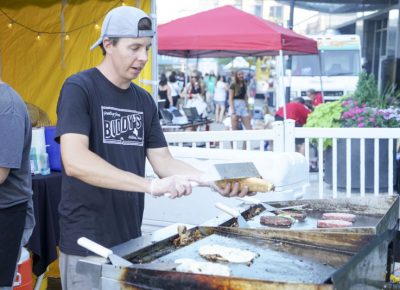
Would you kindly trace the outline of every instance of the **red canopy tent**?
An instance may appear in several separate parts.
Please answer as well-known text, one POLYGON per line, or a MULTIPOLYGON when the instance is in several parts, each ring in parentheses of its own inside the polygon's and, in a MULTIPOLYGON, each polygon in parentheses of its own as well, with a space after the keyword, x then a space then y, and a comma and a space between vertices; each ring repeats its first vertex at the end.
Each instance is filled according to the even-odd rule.
POLYGON ((175 20, 165 24, 158 26, 158 53, 162 55, 166 55, 189 58, 194 57, 219 57, 252 56, 278 55, 280 51, 284 54, 317 54, 317 44, 314 40, 307 38, 274 23, 260 18, 242 11, 231 6, 223 6, 215 9, 202 12, 175 20))

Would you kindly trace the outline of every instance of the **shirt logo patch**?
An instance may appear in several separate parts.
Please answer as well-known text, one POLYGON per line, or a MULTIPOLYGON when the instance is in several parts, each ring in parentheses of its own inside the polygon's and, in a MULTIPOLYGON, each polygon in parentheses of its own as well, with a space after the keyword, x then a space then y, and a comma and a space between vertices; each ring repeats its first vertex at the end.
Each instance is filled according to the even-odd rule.
POLYGON ((101 106, 102 114, 103 138, 103 143, 110 144, 132 145, 137 146, 143 146, 144 133, 143 124, 143 113, 135 110, 120 109, 112 107, 107 107, 101 106))

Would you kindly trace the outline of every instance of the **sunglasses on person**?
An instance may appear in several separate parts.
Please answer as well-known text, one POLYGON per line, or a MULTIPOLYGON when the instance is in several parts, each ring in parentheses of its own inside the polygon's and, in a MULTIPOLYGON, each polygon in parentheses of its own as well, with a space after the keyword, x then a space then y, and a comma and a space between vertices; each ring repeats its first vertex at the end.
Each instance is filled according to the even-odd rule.
POLYGON ((199 79, 198 78, 200 77, 196 76, 191 76, 191 78, 199 79))

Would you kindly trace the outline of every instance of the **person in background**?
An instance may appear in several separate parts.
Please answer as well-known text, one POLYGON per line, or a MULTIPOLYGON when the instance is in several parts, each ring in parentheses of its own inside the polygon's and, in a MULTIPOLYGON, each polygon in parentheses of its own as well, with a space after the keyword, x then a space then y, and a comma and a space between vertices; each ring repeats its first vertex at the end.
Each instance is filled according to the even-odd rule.
MULTIPOLYGON (((311 110, 305 106, 305 99, 299 97, 286 104, 286 119, 291 119, 295 121, 295 127, 302 127, 307 121, 308 116, 311 112, 311 110)), ((301 153, 304 155, 305 148, 304 147, 304 142, 305 142, 303 138, 296 138, 296 151, 301 153)), ((275 114, 275 121, 284 121, 284 110, 282 105, 275 114)))
POLYGON ((206 85, 206 96, 207 110, 209 113, 214 111, 213 102, 213 98, 214 96, 216 83, 217 79, 213 71, 211 71, 210 74, 205 77, 204 81, 206 85))
POLYGON ((160 77, 159 85, 158 90, 158 96, 160 100, 165 100, 165 108, 169 108, 173 103, 173 100, 171 94, 171 89, 169 85, 168 84, 167 78, 165 74, 166 73, 162 73, 160 77))
POLYGON ((0 74, 0 177, 0 261, 0 290, 11 289, 15 278, 17 266, 22 246, 26 245, 31 235, 35 223, 33 212, 32 189, 31 180, 30 161, 29 157, 31 144, 31 138, 32 134, 31 125, 26 105, 18 93, 7 84, 3 82, 0 74))
POLYGON ((267 129, 272 129, 273 127, 273 123, 275 120, 273 113, 274 112, 271 112, 269 107, 268 105, 264 105, 263 108, 263 114, 264 128, 267 129))
POLYGON ((322 96, 320 92, 317 92, 313 89, 309 89, 307 92, 307 96, 311 102, 311 103, 313 107, 314 108, 319 105, 323 103, 323 101, 322 96))
POLYGON ((183 88, 184 90, 185 84, 185 76, 183 72, 178 72, 176 76, 177 83, 179 87, 179 92, 182 92, 183 88))
POLYGON ((172 105, 175 107, 177 107, 179 97, 180 93, 180 88, 176 78, 176 72, 174 71, 172 71, 168 79, 168 84, 170 88, 172 98, 173 102, 172 105))
POLYGON ((249 112, 247 108, 248 106, 248 102, 247 87, 244 80, 244 75, 243 71, 239 70, 235 72, 233 81, 229 88, 229 107, 231 118, 232 126, 232 130, 239 130, 239 122, 242 122, 246 130, 251 130, 251 117, 249 112))
POLYGON ((201 97, 204 101, 205 92, 206 92, 204 81, 201 78, 201 76, 199 72, 195 70, 190 75, 190 80, 183 91, 182 92, 181 97, 187 98, 189 99, 201 97))
MULTIPOLYGON (((112 247, 140 236, 144 209, 145 192, 152 196, 161 196, 169 192, 172 198, 181 197, 192 193, 192 181, 201 186, 212 187, 223 196, 244 196, 248 194, 248 188, 239 189, 239 183, 227 184, 223 189, 204 179, 204 173, 188 164, 174 158, 170 152, 158 118, 157 107, 151 95, 131 81, 137 78, 147 63, 149 50, 154 33, 150 17, 139 9, 127 6, 120 6, 109 11, 105 17, 102 27, 101 36, 91 48, 101 47, 104 57, 103 61, 96 67, 77 73, 66 80, 61 90, 57 106, 58 121, 56 131, 56 140, 60 141, 62 164, 62 190, 59 208, 60 234, 60 269, 62 290, 79 289, 96 289, 91 278, 77 269, 78 260, 92 254, 77 244, 77 239, 84 236, 106 247, 112 247), (160 179, 145 178, 145 166, 146 158, 160 179)), ((92 256, 88 259, 105 261, 98 257, 92 256)))
POLYGON ((225 77, 221 75, 218 75, 216 84, 215 89, 214 97, 215 113, 215 121, 218 123, 222 123, 224 118, 225 110, 225 105, 227 97, 228 85, 225 81, 225 77))

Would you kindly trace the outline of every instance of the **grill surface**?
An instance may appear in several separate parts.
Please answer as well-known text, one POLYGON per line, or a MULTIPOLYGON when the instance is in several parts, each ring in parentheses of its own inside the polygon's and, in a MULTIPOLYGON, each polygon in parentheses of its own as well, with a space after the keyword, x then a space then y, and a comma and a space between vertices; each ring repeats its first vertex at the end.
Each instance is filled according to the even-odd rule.
POLYGON ((226 236, 219 234, 213 234, 199 241, 160 258, 153 262, 164 263, 173 262, 177 259, 182 258, 191 258, 197 261, 207 261, 199 255, 199 248, 204 245, 222 245, 251 251, 259 254, 260 256, 254 259, 253 263, 249 266, 243 264, 225 263, 231 270, 231 276, 243 278, 267 280, 282 282, 311 283, 322 283, 329 278, 332 273, 342 264, 346 262, 351 256, 346 254, 338 254, 335 258, 335 260, 329 259, 329 255, 326 250, 322 250, 314 249, 276 242, 230 235, 226 236), (337 262, 342 259, 342 263, 337 262))

